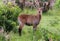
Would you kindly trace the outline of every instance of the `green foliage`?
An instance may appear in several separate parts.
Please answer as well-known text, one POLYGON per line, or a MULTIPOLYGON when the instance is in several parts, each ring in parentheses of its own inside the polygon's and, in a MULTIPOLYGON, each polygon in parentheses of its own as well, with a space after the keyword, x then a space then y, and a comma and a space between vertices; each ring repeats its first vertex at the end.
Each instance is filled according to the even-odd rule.
POLYGON ((56 3, 56 7, 58 7, 59 9, 60 5, 60 0, 57 0, 56 3))
MULTIPOLYGON (((10 34, 10 38, 11 36, 10 40, 13 41, 44 41, 44 40, 48 41, 48 39, 52 38, 53 41, 60 41, 60 8, 58 8, 60 3, 60 0, 57 0, 55 6, 57 6, 52 9, 54 10, 50 10, 46 13, 43 13, 42 15, 42 19, 40 23, 37 28, 37 30, 33 35, 33 28, 30 26, 24 26, 23 30, 22 31, 22 36, 19 36, 18 33, 18 27, 17 18, 20 12, 21 15, 21 13, 28 14, 36 14, 36 10, 34 8, 33 10, 29 9, 24 9, 24 10, 22 13, 21 10, 18 6, 14 6, 13 8, 13 6, 8 4, 8 5, 5 6, 5 5, 0 4, 0 26, 2 26, 6 29, 4 30, 9 30, 9 32, 12 28, 13 30, 10 34), (14 33, 13 34, 13 32, 14 32, 14 33)), ((0 41, 5 41, 4 37, 2 36, 0 36, 0 41)))
POLYGON ((14 6, 5 5, 7 6, 4 5, 2 6, 0 6, 0 26, 2 26, 7 29, 11 29, 9 28, 13 29, 11 28, 16 27, 17 23, 17 18, 19 14, 21 11, 19 7, 17 6, 12 7, 14 6))

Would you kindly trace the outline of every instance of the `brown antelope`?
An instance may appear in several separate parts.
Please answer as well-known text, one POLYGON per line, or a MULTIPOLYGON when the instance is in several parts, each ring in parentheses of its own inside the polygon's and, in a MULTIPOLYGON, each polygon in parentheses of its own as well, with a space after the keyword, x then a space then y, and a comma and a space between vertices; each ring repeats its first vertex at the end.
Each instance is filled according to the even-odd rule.
POLYGON ((42 15, 42 8, 38 8, 38 13, 35 15, 31 15, 23 14, 19 16, 18 16, 19 28, 19 35, 21 35, 21 32, 24 25, 33 26, 33 30, 34 32, 37 28, 37 24, 38 25, 41 19, 42 15))

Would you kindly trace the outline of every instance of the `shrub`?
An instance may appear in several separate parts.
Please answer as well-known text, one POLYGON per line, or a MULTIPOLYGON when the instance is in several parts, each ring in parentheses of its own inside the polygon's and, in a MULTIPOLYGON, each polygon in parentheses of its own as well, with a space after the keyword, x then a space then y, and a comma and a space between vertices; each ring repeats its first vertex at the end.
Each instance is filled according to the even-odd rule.
POLYGON ((19 14, 21 11, 21 9, 17 6, 13 6, 15 7, 8 5, 5 6, 5 5, 1 6, 0 7, 0 26, 2 26, 6 29, 4 30, 9 30, 9 31, 13 29, 13 28, 17 26, 17 18, 19 14))

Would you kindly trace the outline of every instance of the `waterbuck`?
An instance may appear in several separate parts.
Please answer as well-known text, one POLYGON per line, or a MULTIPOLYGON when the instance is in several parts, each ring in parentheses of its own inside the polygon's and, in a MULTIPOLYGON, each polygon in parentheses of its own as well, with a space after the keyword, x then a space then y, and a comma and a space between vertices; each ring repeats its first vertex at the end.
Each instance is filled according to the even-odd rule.
POLYGON ((34 32, 37 28, 37 24, 38 25, 41 19, 42 15, 42 8, 38 8, 37 11, 38 13, 35 15, 31 15, 23 14, 18 16, 19 28, 19 35, 21 35, 21 32, 24 25, 33 26, 33 30, 34 32))

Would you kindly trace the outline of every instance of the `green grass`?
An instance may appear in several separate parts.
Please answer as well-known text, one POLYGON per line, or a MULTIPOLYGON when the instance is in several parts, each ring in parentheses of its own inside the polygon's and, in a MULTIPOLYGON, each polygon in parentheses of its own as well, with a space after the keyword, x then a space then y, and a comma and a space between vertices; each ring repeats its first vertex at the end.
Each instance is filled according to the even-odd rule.
MULTIPOLYGON (((19 37, 18 32, 17 33, 13 33, 13 32, 14 31, 10 32, 10 41, 44 41, 45 39, 45 37, 51 38, 55 41, 56 41, 60 40, 60 13, 59 15, 60 11, 59 9, 52 9, 54 10, 50 10, 46 13, 44 13, 43 12, 41 21, 37 28, 37 30, 33 35, 33 27, 31 26, 26 26, 26 24, 23 28, 22 32, 22 36, 20 36, 19 37)), ((37 13, 37 11, 35 10, 26 9, 19 14, 23 14, 21 13, 25 14, 31 14, 36 15, 37 13)), ((2 41, 1 39, 0 41, 2 41)), ((16 31, 17 31, 17 30, 16 29, 16 31)))
MULTIPOLYGON (((13 33, 13 32, 14 31, 10 32, 10 41, 44 41, 44 38, 46 37, 51 38, 55 41, 60 41, 60 7, 59 9, 57 8, 52 9, 54 10, 50 10, 46 13, 44 13, 42 14, 42 18, 40 23, 37 28, 37 30, 33 35, 33 27, 31 26, 26 26, 26 24, 23 28, 22 32, 22 36, 20 36, 19 37, 18 32, 17 33, 13 33), (44 35, 45 35, 46 36, 44 36, 44 35)), ((23 9, 25 10, 20 13, 21 14, 32 14, 34 15, 38 12, 34 9, 35 10, 27 9, 23 9)), ((0 5, 2 4, 1 0, 0 1, 1 2, 0 5)), ((2 39, 0 39, 0 41, 2 41, 2 39)))
MULTIPOLYGON (((10 35, 11 35, 10 38, 11 36, 10 40, 13 41, 44 41, 44 35, 43 37, 44 31, 43 32, 44 28, 47 34, 46 35, 50 38, 51 36, 52 39, 56 39, 53 41, 58 41, 60 38, 60 15, 59 17, 60 13, 59 15, 60 12, 59 11, 54 9, 54 10, 46 12, 48 13, 43 13, 42 15, 42 19, 39 25, 38 24, 37 32, 36 30, 35 34, 33 34, 33 30, 32 26, 27 26, 25 25, 22 31, 22 36, 19 36, 18 33, 15 33, 15 34, 11 32, 10 35), (56 15, 56 13, 57 13, 57 14, 56 15)), ((21 11, 21 15, 23 13, 28 14, 26 13, 31 14, 36 14, 36 11, 32 10, 27 10, 25 9, 22 13, 21 11)))
POLYGON ((2 0, 0 0, 0 7, 1 5, 2 4, 3 4, 2 0))

